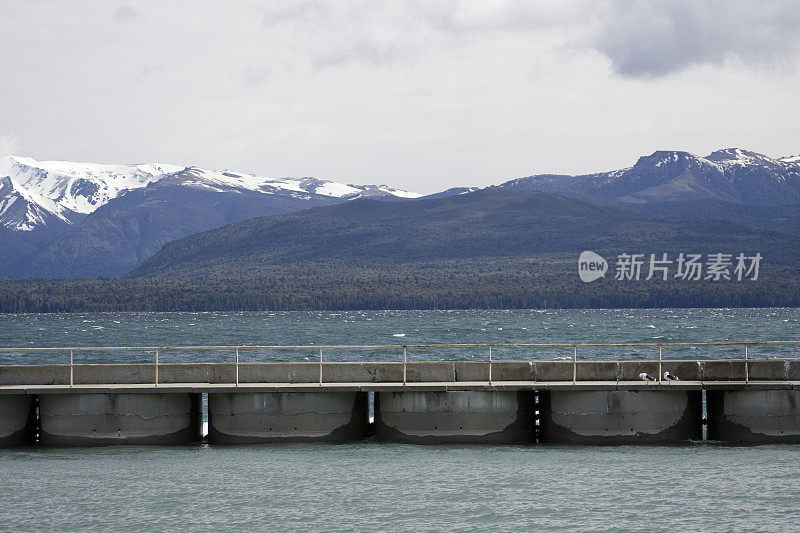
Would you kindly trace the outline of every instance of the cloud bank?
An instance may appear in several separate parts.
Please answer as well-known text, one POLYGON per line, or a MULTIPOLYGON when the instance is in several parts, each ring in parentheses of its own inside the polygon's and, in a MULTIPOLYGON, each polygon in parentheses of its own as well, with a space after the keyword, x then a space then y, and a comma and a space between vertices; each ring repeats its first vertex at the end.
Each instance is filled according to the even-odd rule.
POLYGON ((797 58, 800 39, 800 8, 792 1, 661 0, 541 1, 510 0, 490 2, 474 0, 435 2, 409 0, 402 2, 355 0, 301 0, 269 3, 263 6, 264 27, 289 29, 297 40, 306 43, 308 58, 314 68, 319 69, 354 63, 379 66, 412 60, 437 49, 462 45, 490 34, 531 35, 543 32, 561 33, 555 40, 571 50, 596 51, 608 59, 614 72, 624 78, 658 77, 699 65, 723 65, 732 59, 750 66, 760 66, 797 58))
POLYGON ((624 0, 613 2, 603 2, 596 14, 596 27, 589 44, 610 59, 616 73, 628 77, 647 77, 664 75, 702 64, 721 65, 733 58, 747 65, 757 66, 797 56, 800 39, 800 7, 796 2, 784 1, 764 2, 758 1, 684 0, 658 1, 624 0))
POLYGON ((94 0, 17 2, 0 0, 0 72, 5 73, 0 88, 0 150, 45 160, 60 159, 112 163, 153 161, 242 171, 274 176, 314 176, 356 183, 386 183, 420 192, 433 192, 454 186, 490 184, 540 172, 583 173, 630 166, 637 156, 659 149, 680 149, 702 154, 733 145, 772 155, 798 153, 800 102, 797 98, 800 19, 794 2, 738 0, 557 0, 291 0, 173 0, 94 0))

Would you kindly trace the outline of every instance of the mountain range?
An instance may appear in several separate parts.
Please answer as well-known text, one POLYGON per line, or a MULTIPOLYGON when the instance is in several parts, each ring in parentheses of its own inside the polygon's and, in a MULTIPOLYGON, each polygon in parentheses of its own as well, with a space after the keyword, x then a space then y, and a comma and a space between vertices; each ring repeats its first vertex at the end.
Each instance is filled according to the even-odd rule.
POLYGON ((385 186, 347 185, 333 181, 310 178, 269 178, 236 172, 158 164, 108 165, 54 161, 37 162, 29 158, 8 156, 0 158, 0 275, 16 277, 86 277, 123 275, 171 240, 249 218, 283 213, 360 198, 416 198, 417 194, 385 186))
MULTIPOLYGON (((632 167, 608 172, 574 176, 544 174, 515 179, 487 189, 507 191, 509 204, 516 194, 524 206, 530 191, 542 192, 551 200, 538 202, 536 225, 541 231, 513 240, 513 226, 503 229, 478 215, 497 199, 474 187, 460 187, 425 196, 385 186, 350 185, 312 178, 268 178, 243 173, 163 164, 117 165, 44 161, 12 156, 0 157, 0 277, 118 277, 130 272, 168 274, 154 267, 192 240, 192 235, 213 230, 252 219, 297 213, 297 218, 275 218, 270 224, 300 224, 291 231, 295 247, 268 231, 258 249, 282 242, 289 257, 306 260, 320 259, 330 252, 319 236, 324 234, 330 243, 363 238, 363 246, 372 241, 365 234, 377 212, 397 210, 397 228, 381 235, 386 249, 404 242, 408 252, 426 242, 440 250, 454 247, 474 253, 505 246, 508 252, 521 242, 533 249, 557 235, 567 236, 578 229, 557 212, 565 196, 581 202, 575 218, 599 216, 590 209, 610 209, 616 221, 622 212, 632 223, 674 221, 725 222, 730 231, 800 235, 800 156, 774 158, 732 147, 703 157, 680 151, 660 151, 639 158, 632 167), (416 213, 420 221, 431 208, 434 220, 451 216, 448 198, 464 196, 475 216, 457 219, 462 231, 433 244, 425 227, 440 227, 427 220, 417 231, 403 225, 402 214, 407 209, 396 202, 423 202, 416 213), (313 221, 339 213, 327 222, 333 226, 317 227, 313 221), (362 199, 380 199, 365 208, 362 199), (463 232, 472 225, 481 230, 463 232), (339 204, 348 206, 314 209, 339 204), (301 231, 304 224, 314 230, 301 231)), ((382 248, 373 242, 369 252, 379 257, 382 248)))
POLYGON ((656 217, 549 193, 495 187, 435 198, 391 202, 362 199, 280 215, 254 218, 171 241, 124 278, 48 280, 42 279, 0 280, 0 312, 284 310, 512 308, 800 306, 800 237, 758 230, 717 220, 682 220, 676 217, 656 217), (731 254, 729 277, 717 281, 676 279, 680 253, 701 254, 704 259, 718 253, 731 254), (616 280, 617 258, 624 253, 640 253, 646 262, 651 255, 667 254, 672 263, 668 278, 647 279, 648 264, 642 266, 640 279, 616 280), (591 250, 608 260, 610 272, 592 283, 583 283, 577 274, 577 259, 583 250, 591 250), (734 272, 735 255, 762 256, 757 276, 738 281, 734 272))
POLYGON ((541 191, 629 203, 656 203, 701 200, 710 200, 755 205, 796 205, 800 203, 800 156, 786 157, 777 159, 746 150, 733 148, 716 151, 704 157, 681 151, 656 151, 652 155, 640 157, 633 167, 613 171, 578 176, 558 175, 537 175, 513 180, 500 185, 506 188, 541 191))
POLYGON ((206 279, 256 277, 268 278, 275 267, 314 268, 320 265, 337 264, 359 269, 365 265, 389 269, 396 265, 433 264, 450 261, 490 261, 534 258, 548 263, 554 257, 569 257, 569 271, 574 270, 573 261, 582 250, 590 249, 610 257, 627 252, 678 254, 683 251, 710 253, 718 251, 760 253, 770 257, 771 262, 794 264, 800 260, 800 238, 739 227, 720 221, 658 220, 648 216, 558 195, 534 191, 518 191, 495 187, 464 194, 422 199, 411 202, 381 202, 361 200, 276 216, 254 218, 173 241, 130 273, 130 277, 206 279))

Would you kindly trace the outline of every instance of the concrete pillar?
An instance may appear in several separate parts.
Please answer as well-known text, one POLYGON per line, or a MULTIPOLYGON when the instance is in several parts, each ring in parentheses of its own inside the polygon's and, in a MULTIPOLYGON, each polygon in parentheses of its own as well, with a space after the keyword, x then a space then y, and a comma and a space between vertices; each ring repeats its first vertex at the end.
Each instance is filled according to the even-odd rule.
POLYGON ((209 393, 209 442, 216 444, 251 444, 277 442, 307 441, 341 442, 360 440, 368 436, 368 398, 366 392, 291 392, 287 393, 209 393))
POLYGON ((593 444, 627 444, 676 442, 702 438, 702 406, 701 393, 697 391, 582 391, 553 390, 542 393, 541 418, 541 440, 548 443, 593 444))
POLYGON ((708 439, 732 442, 753 443, 800 443, 800 390, 743 390, 741 391, 707 391, 708 433, 708 439))
POLYGON ((450 391, 446 392, 380 392, 375 394, 375 432, 377 439, 385 441, 429 444, 450 443, 531 443, 535 441, 535 418, 534 395, 532 391, 520 392, 472 391, 450 391))
POLYGON ((32 443, 35 425, 34 402, 34 396, 22 394, 0 394, 0 448, 19 446, 32 443))
POLYGON ((194 442, 201 438, 202 418, 200 395, 185 393, 65 393, 61 394, 46 394, 40 396, 40 444, 47 446, 96 446, 118 444, 172 445, 194 442))

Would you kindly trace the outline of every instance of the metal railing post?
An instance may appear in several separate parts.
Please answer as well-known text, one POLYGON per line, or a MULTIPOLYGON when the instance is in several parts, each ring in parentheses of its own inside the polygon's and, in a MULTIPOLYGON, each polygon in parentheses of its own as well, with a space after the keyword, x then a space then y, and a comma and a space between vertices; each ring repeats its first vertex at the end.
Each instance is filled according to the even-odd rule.
POLYGON ((749 345, 745 344, 745 381, 747 385, 749 382, 749 367, 748 346, 749 345))
MULTIPOLYGON (((238 345, 162 346, 164 350, 175 351, 198 350, 235 351, 235 369, 234 380, 235 386, 240 387, 241 351, 250 349, 308 351, 319 349, 319 385, 324 387, 324 350, 368 349, 373 350, 403 350, 403 386, 408 385, 408 349, 488 349, 487 385, 494 386, 494 348, 529 348, 536 351, 540 348, 573 349, 573 384, 577 384, 577 348, 634 348, 638 350, 658 349, 657 365, 659 376, 653 383, 671 385, 670 372, 664 370, 663 349, 679 347, 725 347, 728 362, 737 360, 732 354, 734 350, 744 347, 744 382, 749 388, 749 346, 800 346, 800 340, 771 340, 767 341, 750 340, 746 341, 704 342, 592 343, 573 344, 563 343, 542 344, 522 343, 484 343, 389 345, 285 345, 238 345)), ((75 384, 74 371, 75 367, 74 352, 87 352, 88 362, 93 360, 89 354, 108 351, 114 353, 121 351, 145 354, 150 351, 155 352, 153 385, 160 388, 160 346, 142 346, 64 346, 34 347, 0 347, 0 353, 15 352, 45 352, 55 354, 56 360, 63 351, 69 352, 69 375, 67 385, 71 390, 75 384)), ((167 381, 168 385, 177 378, 170 373, 167 381)), ((735 375, 723 378, 730 382, 735 382, 735 375)), ((622 379, 619 366, 617 372, 617 381, 622 379)), ((168 362, 169 369, 181 365, 168 362)), ((331 384, 336 383, 337 376, 334 372, 331 384)), ((591 376, 584 375, 584 381, 592 381, 591 376)), ((800 358, 790 357, 792 364, 800 358)), ((80 384, 87 385, 85 376, 80 384)), ((657 362, 648 359, 650 365, 657 362)))
POLYGON ((404 357, 403 366, 403 385, 407 385, 407 349, 404 345, 403 350, 403 359, 404 357))
POLYGON ((489 385, 492 385, 492 347, 490 344, 489 349, 489 362, 488 375, 488 379, 489 385))
POLYGON ((573 344, 573 384, 576 384, 577 378, 577 346, 573 344))

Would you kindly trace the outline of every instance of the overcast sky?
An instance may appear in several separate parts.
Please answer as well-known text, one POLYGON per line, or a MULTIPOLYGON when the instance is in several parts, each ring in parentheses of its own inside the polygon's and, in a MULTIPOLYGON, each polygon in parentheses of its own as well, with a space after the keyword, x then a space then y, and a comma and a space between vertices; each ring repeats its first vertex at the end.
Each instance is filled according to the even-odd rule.
POLYGON ((539 172, 576 173, 624 168, 655 149, 681 149, 704 155, 720 147, 744 147, 774 156, 800 154, 800 9, 795 1, 474 1, 394 1, 359 0, 270 2, 253 0, 201 1, 128 1, 0 0, 0 152, 34 157, 111 163, 162 162, 244 171, 269 176, 313 176, 353 183, 384 183, 425 193, 460 185, 488 185, 539 172))

